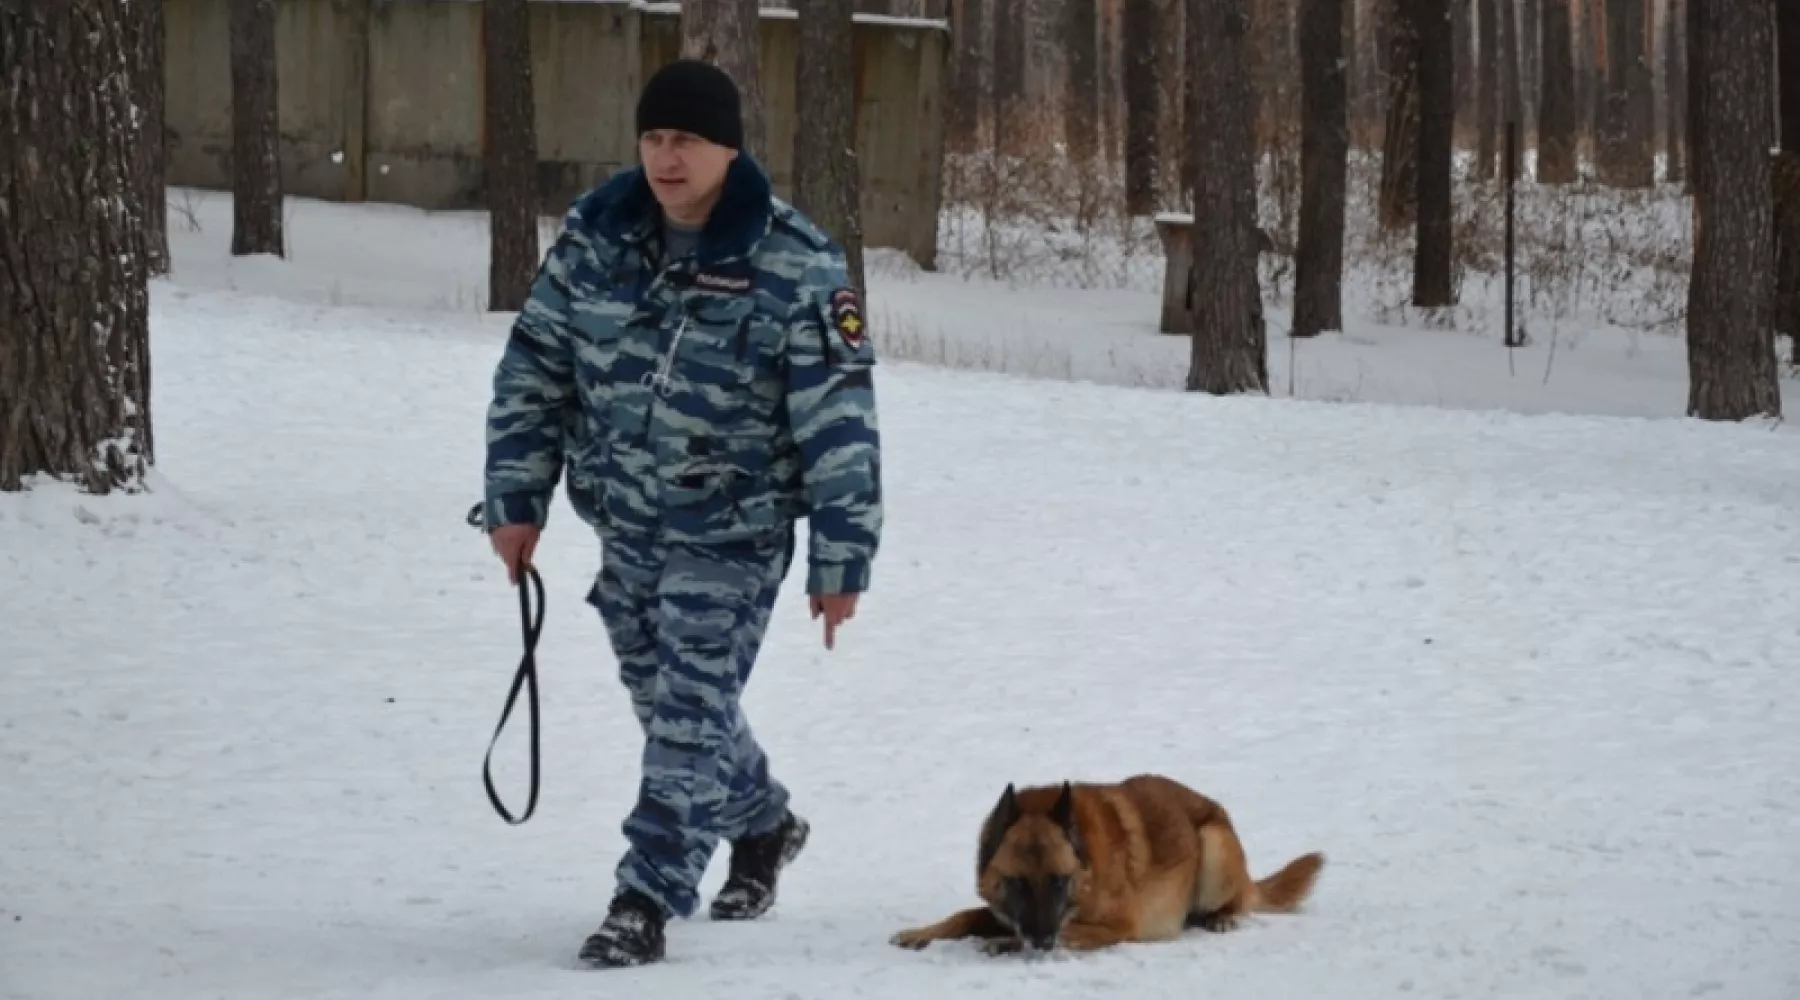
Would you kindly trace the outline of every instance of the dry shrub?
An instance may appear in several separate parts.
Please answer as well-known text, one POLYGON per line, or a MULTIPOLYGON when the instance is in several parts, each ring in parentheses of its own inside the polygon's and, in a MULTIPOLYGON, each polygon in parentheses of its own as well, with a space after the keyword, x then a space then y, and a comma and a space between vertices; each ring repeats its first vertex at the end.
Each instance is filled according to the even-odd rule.
MULTIPOLYGON (((1162 290, 1165 262, 1153 219, 1125 212, 1123 165, 1108 155, 1080 165, 1069 159, 1057 115, 1041 111, 1009 127, 1006 154, 996 154, 991 123, 983 123, 976 152, 946 155, 938 267, 948 273, 1020 286, 1162 290)), ((1516 185, 1515 315, 1522 330, 1549 321, 1679 333, 1683 318, 1691 247, 1688 200, 1675 184, 1628 192, 1601 186, 1584 162, 1581 180, 1568 186, 1542 186, 1529 179, 1534 157, 1527 150, 1524 175, 1516 185)), ((1413 231, 1384 232, 1376 220, 1380 165, 1379 148, 1355 147, 1350 153, 1346 205, 1345 306, 1347 318, 1478 331, 1498 337, 1503 305, 1505 190, 1502 182, 1473 180, 1468 150, 1459 150, 1453 163, 1455 307, 1423 313, 1411 308, 1413 231)), ((1290 304, 1300 199, 1299 127, 1263 128, 1257 168, 1259 220, 1276 252, 1264 255, 1260 271, 1270 306, 1290 304)), ((1190 206, 1164 197, 1161 212, 1187 212, 1190 206)))
POLYGON ((1007 150, 996 150, 991 122, 982 126, 977 150, 965 154, 946 153, 944 168, 944 215, 940 226, 939 267, 946 272, 1022 285, 1088 288, 1111 287, 1159 287, 1163 257, 1150 219, 1132 219, 1124 212, 1124 173, 1100 155, 1086 164, 1073 161, 1063 140, 1061 115, 1039 111, 1016 117, 1007 125, 1007 150))

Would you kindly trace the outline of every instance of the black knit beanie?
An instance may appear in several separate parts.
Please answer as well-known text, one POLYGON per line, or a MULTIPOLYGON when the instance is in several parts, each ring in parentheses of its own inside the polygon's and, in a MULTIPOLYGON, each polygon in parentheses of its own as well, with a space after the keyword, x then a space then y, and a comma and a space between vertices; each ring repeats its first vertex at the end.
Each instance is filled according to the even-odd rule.
POLYGON ((669 129, 689 132, 722 146, 739 150, 743 141, 739 91, 729 76, 714 65, 700 60, 682 59, 670 63, 657 70, 645 83, 636 108, 636 126, 638 135, 654 129, 669 129))

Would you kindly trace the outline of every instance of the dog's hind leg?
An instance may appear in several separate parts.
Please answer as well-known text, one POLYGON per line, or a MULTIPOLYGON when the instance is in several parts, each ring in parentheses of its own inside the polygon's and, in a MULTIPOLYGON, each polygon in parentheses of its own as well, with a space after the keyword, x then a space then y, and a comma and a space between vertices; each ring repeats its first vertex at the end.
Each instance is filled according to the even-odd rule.
POLYGON ((1186 925, 1217 933, 1233 930, 1237 925, 1239 917, 1253 909, 1256 901, 1256 886, 1250 875, 1242 845, 1229 821, 1221 813, 1197 828, 1200 856, 1186 925))

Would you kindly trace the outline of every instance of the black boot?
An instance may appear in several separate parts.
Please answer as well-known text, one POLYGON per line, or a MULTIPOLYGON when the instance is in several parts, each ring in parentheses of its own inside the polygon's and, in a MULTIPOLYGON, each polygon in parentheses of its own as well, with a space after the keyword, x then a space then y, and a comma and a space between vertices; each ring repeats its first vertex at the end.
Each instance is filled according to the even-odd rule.
POLYGON ((604 922, 584 943, 579 956, 584 963, 597 968, 612 968, 640 965, 661 960, 664 956, 666 917, 655 901, 633 889, 624 889, 614 897, 604 922))
POLYGON ((795 859, 805 845, 809 831, 809 823, 790 811, 775 829, 765 834, 733 841, 728 878, 711 905, 710 914, 713 920, 744 920, 756 918, 766 912, 775 901, 778 876, 782 868, 795 859))

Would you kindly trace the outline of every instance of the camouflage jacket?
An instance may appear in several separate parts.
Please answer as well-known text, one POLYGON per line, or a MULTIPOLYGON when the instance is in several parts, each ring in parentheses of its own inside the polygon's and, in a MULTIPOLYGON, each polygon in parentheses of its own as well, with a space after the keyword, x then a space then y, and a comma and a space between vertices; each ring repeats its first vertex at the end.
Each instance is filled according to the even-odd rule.
POLYGON ((595 531, 709 544, 751 538, 803 517, 810 523, 808 593, 851 593, 867 589, 882 522, 879 439, 872 376, 874 355, 841 249, 799 211, 774 196, 757 163, 740 153, 694 253, 672 262, 661 262, 661 218, 640 167, 623 171, 577 200, 543 263, 496 368, 486 425, 485 524, 545 523, 554 489, 563 475, 572 507, 595 531))

